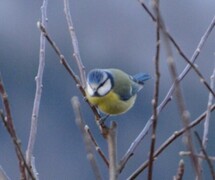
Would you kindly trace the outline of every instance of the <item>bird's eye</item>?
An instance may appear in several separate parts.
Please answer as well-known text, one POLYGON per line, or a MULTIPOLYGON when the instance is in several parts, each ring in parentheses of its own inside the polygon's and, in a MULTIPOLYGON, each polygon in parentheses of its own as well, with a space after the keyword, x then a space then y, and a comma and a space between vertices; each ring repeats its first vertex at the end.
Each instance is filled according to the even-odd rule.
POLYGON ((107 81, 103 81, 105 82, 101 84, 97 90, 97 92, 99 96, 103 96, 107 94, 111 89, 112 87, 111 80, 109 79, 105 80, 107 81))

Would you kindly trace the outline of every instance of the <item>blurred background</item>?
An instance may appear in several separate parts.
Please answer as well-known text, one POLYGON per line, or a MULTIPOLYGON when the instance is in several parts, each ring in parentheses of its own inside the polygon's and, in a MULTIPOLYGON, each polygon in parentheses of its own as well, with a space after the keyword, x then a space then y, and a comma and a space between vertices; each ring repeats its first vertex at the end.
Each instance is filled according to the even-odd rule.
MULTIPOLYGON (((87 72, 93 68, 108 68, 112 67, 119 68, 130 74, 145 72, 151 74, 152 79, 146 83, 144 89, 140 92, 135 106, 125 114, 109 118, 106 123, 109 124, 111 120, 116 120, 118 127, 117 132, 118 152, 119 161, 143 127, 152 114, 152 107, 151 103, 154 87, 154 61, 156 41, 155 25, 137 0, 112 0, 106 1, 96 0, 86 1, 70 0, 70 5, 73 21, 79 44, 81 56, 87 72)), ((46 64, 44 73, 42 98, 40 108, 38 130, 34 153, 37 169, 41 180, 52 179, 95 179, 86 156, 86 152, 80 132, 74 121, 75 117, 70 101, 71 97, 76 96, 80 97, 82 112, 85 120, 90 127, 103 151, 107 154, 107 145, 94 122, 93 114, 88 106, 83 100, 72 79, 60 63, 58 58, 47 42, 46 51, 46 64)), ((17 1, 7 0, 1 0, 0 5, 0 71, 8 94, 15 126, 18 135, 21 140, 23 151, 25 152, 28 140, 35 89, 35 77, 37 73, 39 54, 39 42, 40 32, 37 28, 36 23, 41 17, 40 8, 43 0, 21 0, 17 1)), ((168 30, 178 43, 187 56, 191 57, 199 41, 215 14, 215 1, 187 0, 168 0, 160 2, 160 9, 168 30)), ((69 62, 74 71, 78 73, 77 67, 72 55, 73 51, 63 10, 63 1, 51 0, 48 4, 48 31, 69 62)), ((182 82, 183 92, 187 107, 191 114, 191 121, 199 116, 207 108, 208 91, 200 82, 196 74, 191 71, 182 82)), ((154 165, 154 179, 171 179, 176 174, 178 163, 181 158, 178 153, 187 150, 181 137, 170 145, 159 157, 154 165)), ((175 101, 173 99, 160 114, 157 130, 156 148, 175 131, 182 127, 175 101)), ((19 172, 17 160, 12 142, 2 123, 0 123, 0 164, 11 179, 19 179, 19 172)), ((196 62, 196 63, 208 82, 214 66, 215 30, 212 31, 196 62)), ((150 141, 150 136, 148 134, 126 166, 119 179, 126 179, 148 156, 150 141)), ((161 81, 159 103, 164 98, 171 85, 171 80, 166 61, 165 50, 161 48, 160 68, 161 74, 161 81)), ((207 153, 213 156, 215 151, 215 145, 212 140, 215 136, 215 131, 211 129, 215 126, 215 122, 211 120, 207 153)), ((194 174, 188 157, 182 157, 185 161, 185 179, 194 179, 194 174)), ((186 64, 173 47, 178 73, 182 71, 186 64)), ((108 171, 99 156, 95 153, 104 179, 108 179, 108 171)), ((203 163, 204 168, 203 173, 205 179, 211 179, 207 164, 203 163)), ((194 128, 202 135, 203 123, 194 128)), ((147 171, 141 174, 137 179, 143 179, 147 177, 147 171)), ((195 147, 199 152, 199 144, 194 140, 195 147)), ((145 1, 147 5, 151 8, 150 1, 145 1)), ((210 119, 214 120, 214 112, 210 119)), ((0 110, 3 105, 0 101, 0 110)))

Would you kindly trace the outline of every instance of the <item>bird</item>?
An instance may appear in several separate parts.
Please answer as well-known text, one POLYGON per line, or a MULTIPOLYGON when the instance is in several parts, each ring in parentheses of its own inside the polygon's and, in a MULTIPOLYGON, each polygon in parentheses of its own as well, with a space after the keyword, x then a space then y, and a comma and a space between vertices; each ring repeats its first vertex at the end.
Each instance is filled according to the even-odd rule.
POLYGON ((136 100, 137 94, 143 87, 145 81, 151 78, 149 74, 145 73, 139 73, 133 76, 130 75, 119 69, 111 68, 107 69, 92 69, 87 75, 85 93, 86 91, 86 97, 90 103, 98 108, 102 112, 107 115, 117 115, 122 114, 126 112, 131 108, 132 108, 136 100))

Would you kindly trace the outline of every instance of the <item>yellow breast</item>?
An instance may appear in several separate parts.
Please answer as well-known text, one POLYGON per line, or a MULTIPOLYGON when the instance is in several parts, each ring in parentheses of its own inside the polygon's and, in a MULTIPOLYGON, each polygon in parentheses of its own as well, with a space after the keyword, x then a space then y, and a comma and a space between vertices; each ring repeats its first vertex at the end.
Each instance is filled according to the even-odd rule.
POLYGON ((87 98, 91 104, 95 105, 96 106, 103 112, 107 114, 112 114, 114 115, 124 113, 130 109, 134 104, 136 97, 136 95, 132 96, 129 100, 125 101, 121 100, 117 94, 116 94, 112 91, 111 90, 108 94, 102 97, 91 97, 86 91, 87 98))

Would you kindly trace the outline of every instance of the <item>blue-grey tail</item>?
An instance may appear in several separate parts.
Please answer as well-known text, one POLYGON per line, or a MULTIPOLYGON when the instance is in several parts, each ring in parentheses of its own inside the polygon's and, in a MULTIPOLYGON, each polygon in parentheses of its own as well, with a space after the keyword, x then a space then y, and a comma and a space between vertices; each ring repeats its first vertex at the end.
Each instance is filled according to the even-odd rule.
POLYGON ((133 80, 139 84, 143 85, 145 81, 149 80, 151 77, 149 74, 145 73, 139 73, 133 76, 133 80))

